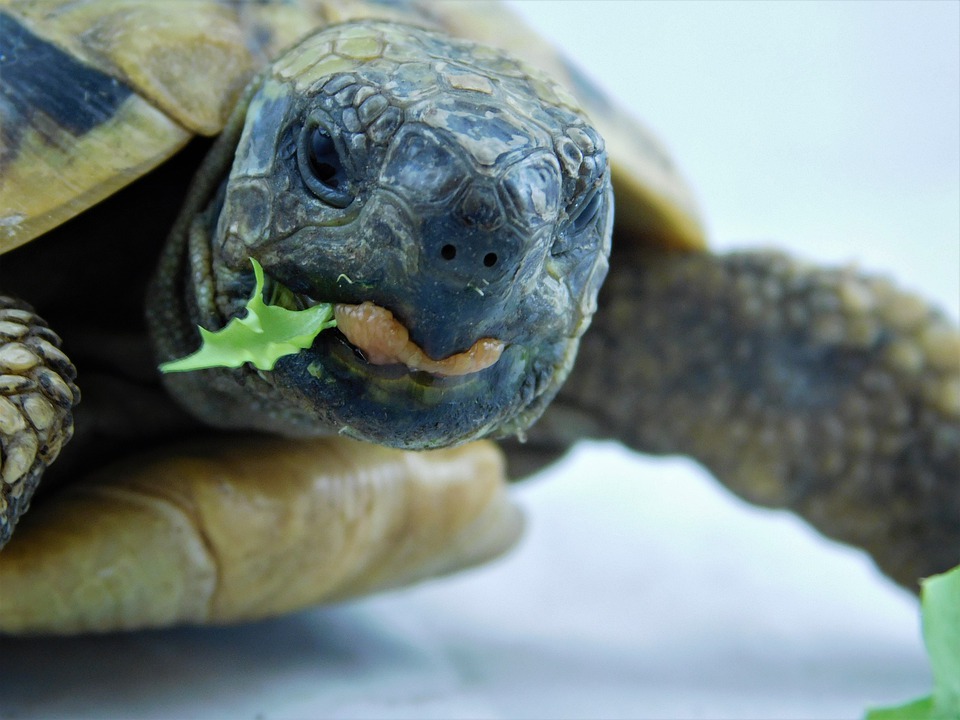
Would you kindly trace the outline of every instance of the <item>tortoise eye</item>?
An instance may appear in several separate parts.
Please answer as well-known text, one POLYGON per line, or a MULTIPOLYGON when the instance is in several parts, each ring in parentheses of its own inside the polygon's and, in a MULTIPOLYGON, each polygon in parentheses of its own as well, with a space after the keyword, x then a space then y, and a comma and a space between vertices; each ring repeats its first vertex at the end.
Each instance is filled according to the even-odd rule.
POLYGON ((335 142, 330 133, 320 125, 312 123, 306 126, 301 133, 297 151, 298 162, 304 183, 313 194, 328 204, 338 208, 346 208, 353 200, 346 171, 335 142))
POLYGON ((582 202, 580 206, 569 219, 571 230, 573 234, 580 234, 586 230, 590 225, 596 222, 603 199, 603 194, 599 188, 593 188, 587 198, 582 202))

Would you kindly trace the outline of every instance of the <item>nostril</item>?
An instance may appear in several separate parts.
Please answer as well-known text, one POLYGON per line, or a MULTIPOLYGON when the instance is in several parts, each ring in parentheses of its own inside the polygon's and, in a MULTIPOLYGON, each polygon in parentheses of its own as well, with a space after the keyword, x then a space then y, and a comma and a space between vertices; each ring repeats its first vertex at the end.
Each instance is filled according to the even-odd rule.
POLYGON ((441 249, 440 253, 442 258, 446 260, 452 260, 456 257, 457 251, 456 247, 451 244, 445 244, 441 249))
POLYGON ((494 266, 498 261, 498 257, 496 253, 490 253, 484 255, 483 262, 484 266, 489 268, 494 266))

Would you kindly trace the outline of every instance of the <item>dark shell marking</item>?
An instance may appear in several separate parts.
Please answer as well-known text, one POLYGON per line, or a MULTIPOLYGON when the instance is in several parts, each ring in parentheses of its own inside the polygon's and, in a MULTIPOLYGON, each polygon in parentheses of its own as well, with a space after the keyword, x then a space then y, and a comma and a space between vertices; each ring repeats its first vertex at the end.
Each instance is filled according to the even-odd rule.
POLYGON ((42 115, 59 130, 79 136, 110 120, 123 102, 132 94, 132 90, 119 80, 83 63, 35 34, 10 15, 0 12, 0 115, 4 121, 0 126, 0 170, 6 161, 16 156, 20 139, 28 127, 44 127, 35 116, 42 115))

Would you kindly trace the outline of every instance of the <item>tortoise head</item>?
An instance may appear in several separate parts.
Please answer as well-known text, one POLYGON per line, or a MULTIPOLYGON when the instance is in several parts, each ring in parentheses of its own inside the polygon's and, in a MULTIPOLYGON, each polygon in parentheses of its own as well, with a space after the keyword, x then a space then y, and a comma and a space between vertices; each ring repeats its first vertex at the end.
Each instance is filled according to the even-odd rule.
POLYGON ((520 433, 541 413, 570 369, 579 339, 595 310, 597 292, 606 272, 612 222, 612 197, 604 145, 570 96, 546 78, 498 52, 420 29, 369 22, 332 27, 303 41, 259 78, 201 171, 192 202, 174 232, 155 287, 150 313, 160 357, 167 360, 197 347, 196 323, 213 330, 241 312, 253 285, 249 258, 257 259, 285 304, 302 306, 321 301, 388 310, 396 321, 382 322, 385 313, 343 312, 339 331, 321 333, 309 349, 281 358, 270 372, 250 368, 205 370, 166 378, 172 391, 197 414, 214 424, 260 428, 295 435, 338 432, 379 443, 408 448, 437 447, 489 435, 520 433), (393 336, 391 350, 383 350, 383 334, 393 336))

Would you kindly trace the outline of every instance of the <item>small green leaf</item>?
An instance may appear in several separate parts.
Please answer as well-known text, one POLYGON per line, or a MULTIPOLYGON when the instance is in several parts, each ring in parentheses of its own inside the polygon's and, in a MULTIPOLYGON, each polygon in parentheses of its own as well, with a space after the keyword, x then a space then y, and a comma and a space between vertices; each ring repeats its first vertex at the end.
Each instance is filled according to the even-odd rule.
POLYGON ((960 565, 949 572, 929 578, 923 584, 923 618, 924 636, 931 663, 934 680, 933 703, 933 717, 960 718, 960 565))
POLYGON ((900 706, 869 710, 866 716, 866 720, 934 720, 932 697, 927 697, 900 706))
POLYGON ((872 710, 867 713, 865 720, 960 720, 960 565, 950 571, 924 580, 922 586, 923 635, 929 656, 935 686, 931 696, 899 707, 872 710))
POLYGON ((219 331, 209 331, 199 326, 202 343, 200 349, 189 356, 159 365, 162 373, 181 372, 216 367, 238 367, 247 362, 262 370, 272 370, 278 359, 309 347, 320 332, 336 325, 332 304, 324 303, 299 311, 264 303, 262 296, 264 284, 263 268, 251 257, 256 283, 254 291, 246 306, 247 314, 242 318, 234 318, 219 331))

